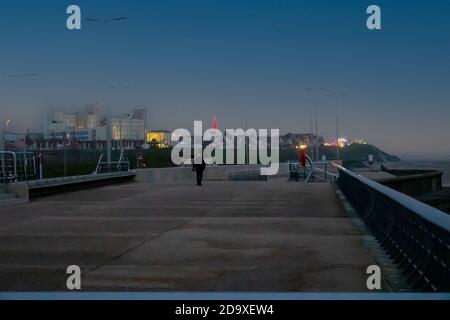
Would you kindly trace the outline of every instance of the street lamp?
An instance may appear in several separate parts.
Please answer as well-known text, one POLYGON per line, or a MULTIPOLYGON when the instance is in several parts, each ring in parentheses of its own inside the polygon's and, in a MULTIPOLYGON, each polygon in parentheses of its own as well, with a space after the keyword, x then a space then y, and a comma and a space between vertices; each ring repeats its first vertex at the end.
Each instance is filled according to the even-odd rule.
POLYGON ((67 175, 67 144, 70 143, 70 135, 71 134, 67 133, 63 142, 64 144, 64 177, 68 176, 67 175))
MULTIPOLYGON (((3 93, 1 89, 2 89, 3 72, 2 73, 0 69, 0 153, 2 150, 3 152, 5 148, 4 133, 3 114, 2 109, 3 111, 2 100, 3 96, 2 93, 3 93)), ((0 160, 3 162, 3 154, 2 157, 0 160)))
POLYGON ((315 156, 313 153, 313 157, 317 162, 319 159, 319 143, 318 138, 319 134, 319 130, 318 109, 318 104, 319 100, 318 93, 325 90, 325 88, 321 87, 317 88, 306 88, 306 90, 312 92, 314 96, 314 103, 315 123, 315 136, 314 140, 315 152, 315 156))
MULTIPOLYGON (((85 21, 92 23, 102 23, 106 24, 113 23, 117 23, 119 24, 123 22, 128 20, 128 17, 124 16, 116 16, 118 17, 106 18, 100 18, 96 17, 90 18, 86 18, 85 21)), ((109 107, 107 104, 106 109, 106 115, 107 137, 107 147, 106 145, 107 151, 107 161, 111 163, 111 150, 112 146, 111 137, 111 127, 109 111, 109 107)), ((127 86, 115 87, 117 86, 111 86, 107 88, 109 89, 113 89, 128 88, 132 87, 129 85, 125 85, 127 86)), ((108 100, 108 96, 107 99, 108 100)), ((108 101, 107 102, 108 105, 108 101)))
POLYGON ((339 135, 339 98, 345 97, 345 95, 341 94, 331 94, 327 95, 330 97, 334 97, 335 99, 336 119, 336 160, 339 161, 340 159, 340 154, 339 135))

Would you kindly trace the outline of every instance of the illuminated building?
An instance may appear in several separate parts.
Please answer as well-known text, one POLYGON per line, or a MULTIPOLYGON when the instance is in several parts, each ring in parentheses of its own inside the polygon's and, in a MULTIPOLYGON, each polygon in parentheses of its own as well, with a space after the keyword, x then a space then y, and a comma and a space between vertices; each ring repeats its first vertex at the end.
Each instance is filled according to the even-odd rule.
POLYGON ((171 144, 171 132, 166 130, 154 130, 156 131, 151 131, 147 133, 147 137, 146 137, 148 145, 149 144, 154 145, 160 148, 166 148, 170 146, 171 144))
POLYGON ((111 124, 112 140, 119 141, 144 141, 144 121, 140 119, 136 119, 128 117, 122 118, 111 118, 111 124))

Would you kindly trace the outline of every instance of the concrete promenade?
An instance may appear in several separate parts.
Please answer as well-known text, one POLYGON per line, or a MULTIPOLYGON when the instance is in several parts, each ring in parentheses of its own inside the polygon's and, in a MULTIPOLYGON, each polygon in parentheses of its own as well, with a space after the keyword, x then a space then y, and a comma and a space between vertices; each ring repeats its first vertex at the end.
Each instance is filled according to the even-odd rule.
POLYGON ((42 291, 65 290, 67 265, 79 265, 83 270, 82 286, 85 291, 254 291, 262 292, 273 291, 293 292, 298 291, 366 291, 366 268, 374 262, 357 229, 346 215, 332 185, 320 184, 288 183, 283 177, 265 182, 247 182, 207 181, 201 189, 193 185, 194 180, 162 184, 143 182, 128 183, 41 198, 37 201, 13 207, 0 208, 0 291, 42 291))

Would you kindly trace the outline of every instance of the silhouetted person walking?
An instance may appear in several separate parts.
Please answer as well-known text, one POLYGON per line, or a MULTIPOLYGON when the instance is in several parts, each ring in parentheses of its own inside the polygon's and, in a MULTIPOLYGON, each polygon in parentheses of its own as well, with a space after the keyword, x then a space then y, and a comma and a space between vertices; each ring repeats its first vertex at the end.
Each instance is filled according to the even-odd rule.
POLYGON ((193 164, 193 171, 195 171, 197 176, 197 186, 201 186, 202 184, 203 174, 206 168, 206 164, 203 159, 202 162, 202 164, 193 164))

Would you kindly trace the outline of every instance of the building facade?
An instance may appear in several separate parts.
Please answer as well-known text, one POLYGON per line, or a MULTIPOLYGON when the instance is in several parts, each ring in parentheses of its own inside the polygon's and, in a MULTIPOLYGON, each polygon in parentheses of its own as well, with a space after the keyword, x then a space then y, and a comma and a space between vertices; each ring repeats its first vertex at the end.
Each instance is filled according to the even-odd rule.
POLYGON ((146 140, 149 145, 151 145, 155 146, 159 148, 167 148, 171 146, 171 132, 166 130, 154 130, 147 133, 146 140))
POLYGON ((144 121, 140 119, 136 119, 128 117, 124 118, 111 118, 111 124, 112 140, 119 141, 145 141, 145 135, 144 121))

